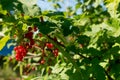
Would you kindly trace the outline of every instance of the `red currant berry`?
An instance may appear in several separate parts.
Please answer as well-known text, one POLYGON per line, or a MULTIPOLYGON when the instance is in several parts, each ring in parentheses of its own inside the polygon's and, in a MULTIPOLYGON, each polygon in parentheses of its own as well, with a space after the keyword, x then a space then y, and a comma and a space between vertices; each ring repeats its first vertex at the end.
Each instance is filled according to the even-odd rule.
POLYGON ((24 17, 24 15, 25 14, 21 13, 21 16, 24 17))
POLYGON ((29 32, 25 34, 25 38, 32 39, 33 35, 33 32, 29 32))
POLYGON ((32 31, 32 27, 29 27, 28 30, 29 32, 32 31))
POLYGON ((24 47, 20 45, 19 47, 18 45, 18 49, 22 49, 24 47))
POLYGON ((14 47, 15 52, 18 48, 17 45, 16 47, 14 47))
POLYGON ((57 57, 58 55, 58 51, 59 53, 58 49, 54 49, 53 52, 54 56, 57 57))
POLYGON ((26 71, 25 73, 24 71, 24 75, 28 75, 30 73, 26 71))
POLYGON ((29 44, 31 43, 26 43, 25 45, 26 49, 31 49, 33 47, 29 44))
POLYGON ((51 49, 55 46, 51 43, 46 43, 46 45, 48 49, 51 49))
POLYGON ((83 44, 79 44, 79 47, 82 48, 85 46, 83 44))
POLYGON ((25 57, 27 52, 26 48, 25 48, 22 46, 16 46, 14 49, 16 53, 16 57, 15 55, 17 61, 22 61, 24 57, 24 55, 25 57))
POLYGON ((33 72, 35 69, 35 67, 32 67, 33 72))
POLYGON ((13 38, 16 38, 17 36, 18 35, 14 35, 13 38))
POLYGON ((42 37, 42 34, 40 33, 37 35, 40 37, 42 37))
POLYGON ((30 39, 30 45, 34 45, 34 40, 32 39, 30 39))
POLYGON ((15 52, 17 53, 15 54, 17 54, 21 53, 18 48, 15 52))
POLYGON ((14 59, 11 57, 10 56, 9 61, 12 61, 14 59))
POLYGON ((18 51, 19 52, 21 53, 23 50, 22 48, 19 48, 18 51))
POLYGON ((27 63, 26 68, 30 68, 30 64, 28 64, 27 63))
POLYGON ((57 39, 58 38, 54 37, 54 41, 57 41, 57 39))
POLYGON ((45 64, 45 60, 43 58, 41 61, 40 59, 40 64, 45 64))
POLYGON ((16 55, 16 60, 18 61, 22 61, 23 57, 24 56, 18 55, 16 55))
POLYGON ((37 31, 38 29, 35 25, 34 27, 34 31, 37 31))

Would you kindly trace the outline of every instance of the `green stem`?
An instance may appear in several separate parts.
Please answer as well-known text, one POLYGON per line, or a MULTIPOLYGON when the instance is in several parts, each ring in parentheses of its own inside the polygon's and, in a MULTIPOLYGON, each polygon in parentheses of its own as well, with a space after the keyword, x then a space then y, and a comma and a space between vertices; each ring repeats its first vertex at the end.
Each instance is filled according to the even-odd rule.
POLYGON ((19 67, 20 71, 20 76, 22 76, 23 68, 22 70, 23 66, 20 61, 20 69, 19 67))

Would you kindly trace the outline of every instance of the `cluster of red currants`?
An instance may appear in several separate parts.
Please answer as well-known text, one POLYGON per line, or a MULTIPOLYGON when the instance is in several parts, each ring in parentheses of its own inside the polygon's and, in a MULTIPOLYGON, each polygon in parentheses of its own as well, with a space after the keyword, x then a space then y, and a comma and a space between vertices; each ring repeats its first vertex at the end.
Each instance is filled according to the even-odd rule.
MULTIPOLYGON (((56 48, 55 48, 53 44, 49 42, 46 42, 45 45, 46 48, 51 51, 51 52, 54 56, 55 57, 59 56, 58 55, 59 50, 56 48)), ((42 59, 40 59, 39 63, 41 64, 45 64, 46 60, 44 59, 45 55, 44 57, 45 52, 42 57, 42 59)))
POLYGON ((31 46, 33 46, 35 42, 33 38, 34 31, 35 33, 38 29, 35 25, 33 28, 31 27, 28 28, 28 32, 23 36, 29 40, 29 43, 26 43, 27 48, 29 48, 29 49, 33 47, 31 46))
MULTIPOLYGON (((57 43, 58 43, 57 38, 49 38, 50 36, 47 38, 44 36, 42 35, 45 35, 40 33, 42 32, 39 32, 39 30, 37 26, 31 26, 33 27, 28 27, 28 28, 25 33, 24 33, 21 35, 18 34, 20 33, 16 34, 19 35, 18 38, 15 39, 19 39, 20 42, 17 43, 19 43, 18 46, 14 47, 14 50, 16 54, 15 55, 15 59, 18 61, 23 61, 24 58, 25 62, 27 59, 28 61, 30 57, 31 59, 32 57, 31 62, 31 63, 35 63, 37 65, 42 64, 43 66, 46 65, 55 65, 53 64, 57 61, 55 60, 54 60, 57 56, 58 58, 59 49, 58 51, 58 47, 57 49, 54 44, 49 41, 49 39, 50 39, 56 42, 57 43), (40 59, 37 60, 32 59, 34 58, 36 58, 36 57, 40 59), (19 37, 20 36, 22 37, 19 37), (39 54, 41 55, 38 55, 39 54)), ((33 71, 37 69, 36 66, 32 65, 27 64, 29 65, 24 66, 24 69, 23 74, 27 75, 28 74, 33 71)), ((44 23, 43 17, 40 17, 42 23, 43 21, 44 23)), ((16 35, 13 37, 17 37, 16 35)))
POLYGON ((35 42, 34 41, 33 37, 34 31, 37 31, 37 27, 32 27, 34 28, 30 27, 29 26, 28 31, 29 32, 25 33, 24 38, 30 39, 28 40, 30 41, 24 44, 26 45, 22 46, 22 45, 14 47, 14 49, 16 53, 16 60, 18 61, 22 61, 24 57, 25 56, 26 56, 28 48, 29 49, 31 49, 35 42))
POLYGON ((16 51, 16 56, 15 56, 17 61, 22 61, 24 57, 25 55, 26 57, 27 52, 26 48, 22 46, 16 46, 15 48, 14 46, 15 53, 16 51))
MULTIPOLYGON (((52 56, 53 55, 55 57, 59 56, 58 55, 59 50, 50 42, 46 39, 45 41, 44 39, 44 41, 37 39, 43 37, 41 33, 37 33, 37 35, 36 35, 38 38, 35 38, 33 37, 35 32, 38 31, 38 27, 34 26, 35 27, 28 27, 28 29, 26 33, 24 34, 22 35, 24 35, 20 44, 22 46, 16 46, 14 49, 16 53, 16 60, 18 61, 22 61, 24 57, 25 55, 26 57, 27 52, 31 51, 31 53, 34 53, 34 51, 38 52, 39 51, 43 52, 42 53, 39 63, 42 64, 44 64, 46 61, 45 56, 47 59, 47 56, 52 56), (47 53, 49 54, 45 54, 48 52, 46 51, 50 51, 50 55, 49 52, 47 53), (40 50, 37 50, 38 49, 40 50)), ((57 41, 57 39, 54 40, 57 41)))
MULTIPOLYGON (((55 48, 53 47, 55 46, 51 43, 46 43, 46 47, 49 49, 55 48)), ((59 52, 57 48, 55 49, 53 49, 52 52, 55 57, 59 56, 58 55, 58 51, 59 52)))

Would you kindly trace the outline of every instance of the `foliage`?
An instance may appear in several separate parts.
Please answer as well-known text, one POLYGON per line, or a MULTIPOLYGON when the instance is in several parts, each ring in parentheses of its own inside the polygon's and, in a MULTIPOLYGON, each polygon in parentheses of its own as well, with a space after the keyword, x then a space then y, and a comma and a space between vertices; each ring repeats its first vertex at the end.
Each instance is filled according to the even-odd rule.
POLYGON ((10 38, 14 40, 12 44, 16 44, 17 50, 16 48, 12 51, 12 55, 5 56, 3 60, 4 61, 2 67, 10 67, 22 78, 26 80, 31 80, 29 79, 38 80, 40 79, 45 80, 120 80, 120 56, 120 30, 119 7, 120 1, 118 0, 76 0, 75 10, 69 5, 66 11, 58 11, 62 6, 58 2, 65 2, 61 0, 49 0, 47 1, 55 3, 54 7, 55 7, 56 11, 42 11, 37 5, 37 0, 0 0, 0 30, 6 35, 0 41, 0 50, 2 50, 5 45, 10 38), (81 10, 81 14, 76 13, 79 10, 81 10))

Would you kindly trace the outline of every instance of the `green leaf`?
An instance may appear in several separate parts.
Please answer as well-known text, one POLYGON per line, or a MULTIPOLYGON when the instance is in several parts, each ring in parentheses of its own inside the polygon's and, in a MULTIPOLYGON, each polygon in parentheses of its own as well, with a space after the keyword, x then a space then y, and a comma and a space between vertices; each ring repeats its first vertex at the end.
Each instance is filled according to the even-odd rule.
POLYGON ((117 15, 117 9, 120 2, 119 0, 106 0, 107 5, 106 3, 106 5, 107 9, 110 14, 112 18, 116 18, 120 15, 117 15))
POLYGON ((82 45, 87 46, 88 45, 90 41, 90 37, 89 37, 85 35, 82 35, 78 36, 79 37, 75 40, 80 44, 84 44, 82 45))
POLYGON ((37 5, 37 0, 17 0, 22 3, 23 13, 24 11, 25 15, 36 16, 40 15, 41 14, 41 10, 40 7, 37 6, 36 3, 37 5))
MULTIPOLYGON (((52 12, 54 11, 47 11, 49 12, 46 11, 42 13, 45 15, 51 17, 51 16, 55 17, 58 16, 62 16, 63 18, 64 13, 60 11, 52 12)), ((60 18, 59 17, 59 19, 60 19, 60 18)))
POLYGON ((93 72, 92 73, 93 76, 91 76, 97 80, 106 80, 104 69, 99 65, 94 65, 93 63, 93 66, 89 69, 93 72))
MULTIPOLYGON (((2 9, 2 5, 0 4, 0 15, 2 14, 4 15, 7 14, 7 11, 2 9)), ((0 16, 1 17, 1 16, 0 16)))
POLYGON ((5 45, 10 38, 9 36, 7 36, 3 37, 0 41, 0 50, 2 50, 5 45))
POLYGON ((76 9, 76 10, 80 8, 81 4, 80 2, 78 3, 77 3, 75 7, 76 9))
POLYGON ((53 5, 56 10, 57 9, 61 8, 60 4, 58 3, 54 4, 53 5))
POLYGON ((3 9, 6 10, 10 10, 8 11, 13 10, 14 10, 15 6, 14 2, 15 3, 18 1, 16 0, 11 0, 13 1, 9 0, 0 0, 0 4, 1 4, 3 9))
POLYGON ((82 74, 83 75, 87 77, 83 77, 85 78, 83 79, 82 78, 80 75, 79 71, 78 71, 74 69, 70 69, 72 70, 68 70, 67 69, 66 74, 69 75, 69 80, 83 80, 88 80, 89 75, 85 75, 88 74, 83 70, 81 68, 82 74))
POLYGON ((39 18, 30 18, 26 20, 30 22, 33 23, 39 22, 39 18))
POLYGON ((110 72, 110 75, 113 75, 115 79, 115 80, 119 80, 116 78, 119 78, 120 74, 120 64, 112 64, 111 66, 112 68, 110 72))
POLYGON ((100 58, 101 52, 100 51, 96 49, 91 47, 92 48, 90 48, 84 51, 89 55, 92 56, 99 56, 100 58))
POLYGON ((6 22, 16 22, 17 21, 14 16, 7 17, 7 15, 4 19, 3 17, 3 21, 6 22))
POLYGON ((25 15, 36 16, 40 15, 41 14, 40 9, 37 5, 32 5, 34 6, 29 7, 25 5, 21 6, 23 7, 23 12, 24 10, 25 15))
POLYGON ((63 18, 59 19, 64 23, 60 24, 63 26, 61 26, 62 30, 64 36, 68 36, 69 35, 73 32, 71 28, 72 28, 72 24, 71 26, 72 22, 72 19, 63 18))
POLYGON ((56 29, 57 25, 54 23, 47 21, 43 23, 37 23, 34 25, 38 26, 38 27, 41 33, 42 32, 44 34, 48 34, 56 29))

